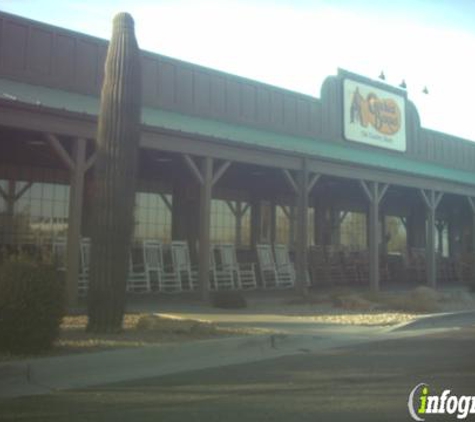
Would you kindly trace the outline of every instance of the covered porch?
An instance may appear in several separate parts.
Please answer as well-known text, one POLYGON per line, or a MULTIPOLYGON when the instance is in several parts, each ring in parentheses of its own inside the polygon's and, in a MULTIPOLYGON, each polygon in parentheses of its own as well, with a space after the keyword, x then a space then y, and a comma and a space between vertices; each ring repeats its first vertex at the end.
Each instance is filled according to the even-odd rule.
MULTIPOLYGON (((165 259, 171 266, 170 247, 176 241, 186 242, 196 280, 178 291, 196 290, 205 301, 214 285, 209 281, 220 264, 216 256, 216 245, 233 244, 239 264, 253 264, 257 288, 265 288, 257 250, 257 245, 286 245, 296 275, 291 286, 304 296, 309 290, 341 285, 365 286, 374 290, 395 284, 424 283, 433 287, 448 283, 466 283, 471 279, 473 268, 475 211, 473 196, 458 184, 348 163, 323 160, 319 157, 279 151, 261 147, 236 145, 226 140, 160 130, 144 127, 136 199, 135 257, 141 265, 144 241, 158 241, 163 247, 165 259)), ((0 196, 2 220, 0 238, 1 246, 13 251, 18 248, 51 250, 59 238, 67 239, 65 269, 70 307, 74 306, 85 291, 78 290, 82 271, 81 239, 89 238, 89 213, 94 199, 91 187, 94 158, 93 132, 80 137, 51 130, 26 129, 2 125, 0 132, 0 196)), ((160 288, 139 291, 161 294, 160 288)), ((81 118, 76 124, 84 123, 87 131, 88 122, 81 118)))

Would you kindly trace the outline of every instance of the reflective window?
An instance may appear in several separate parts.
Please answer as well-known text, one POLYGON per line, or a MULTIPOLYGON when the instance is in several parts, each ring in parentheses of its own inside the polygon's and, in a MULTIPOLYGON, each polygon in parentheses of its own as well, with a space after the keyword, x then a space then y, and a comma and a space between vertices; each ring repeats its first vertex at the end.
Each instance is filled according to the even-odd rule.
POLYGON ((295 211, 295 207, 290 206, 276 205, 276 223, 275 242, 278 244, 282 244, 293 245, 295 238, 295 218, 296 214, 295 211))
POLYGON ((395 253, 406 254, 407 244, 407 240, 406 229, 400 218, 395 216, 385 216, 385 227, 384 240, 387 244, 387 249, 388 253, 395 253))
POLYGON ((168 208, 172 206, 172 196, 163 194, 139 192, 136 195, 135 222, 135 227, 134 236, 136 240, 153 239, 157 239, 163 242, 171 242, 172 216, 171 210, 168 208))
MULTIPOLYGON (((276 205, 276 218, 275 239, 275 243, 280 244, 286 244, 290 246, 294 246, 296 241, 297 219, 297 207, 293 206, 288 206, 276 205)), ((314 245, 314 236, 315 232, 314 219, 314 208, 309 206, 307 217, 307 245, 309 246, 314 245)))
POLYGON ((349 248, 355 250, 367 250, 367 238, 366 217, 366 213, 348 212, 341 223, 340 228, 340 243, 349 248))
POLYGON ((242 246, 250 246, 250 206, 246 203, 242 201, 232 201, 213 199, 211 204, 210 243, 230 243, 242 246), (240 226, 238 223, 240 220, 240 226))
POLYGON ((49 243, 56 237, 66 236, 68 223, 69 193, 69 186, 60 184, 6 180, 0 180, 0 243, 13 245, 24 244, 38 244, 49 243))

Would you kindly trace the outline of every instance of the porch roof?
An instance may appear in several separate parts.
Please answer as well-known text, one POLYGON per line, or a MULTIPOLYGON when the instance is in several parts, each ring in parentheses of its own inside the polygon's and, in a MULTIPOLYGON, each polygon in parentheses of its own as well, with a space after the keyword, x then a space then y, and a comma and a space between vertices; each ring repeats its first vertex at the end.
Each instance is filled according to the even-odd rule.
MULTIPOLYGON (((401 155, 388 154, 376 149, 371 151, 354 148, 347 144, 343 144, 304 137, 299 137, 275 133, 245 126, 237 125, 209 119, 205 119, 154 108, 146 108, 142 109, 142 123, 149 126, 179 131, 185 133, 205 136, 237 143, 251 147, 258 146, 286 152, 286 151, 338 162, 369 167, 438 179, 475 186, 475 172, 469 172, 450 168, 431 163, 413 160, 401 155)), ((82 114, 97 116, 99 109, 99 98, 40 86, 26 84, 0 78, 0 97, 7 100, 52 108, 82 114)))

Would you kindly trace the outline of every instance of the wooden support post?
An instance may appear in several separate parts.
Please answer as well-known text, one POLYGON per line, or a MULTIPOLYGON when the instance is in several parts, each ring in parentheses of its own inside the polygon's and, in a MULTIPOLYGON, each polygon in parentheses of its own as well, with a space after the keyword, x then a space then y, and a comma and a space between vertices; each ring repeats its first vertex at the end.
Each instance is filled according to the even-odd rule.
POLYGON ((426 206, 427 216, 426 254, 426 268, 427 282, 430 287, 436 288, 437 284, 437 258, 435 248, 436 213, 437 207, 442 199, 443 193, 432 190, 427 192, 421 188, 420 192, 423 200, 426 206))
POLYGON ((254 250, 257 244, 261 242, 260 232, 261 232, 260 228, 261 216, 261 205, 259 200, 255 195, 251 199, 251 245, 254 250))
POLYGON ((8 180, 8 193, 6 197, 6 214, 11 218, 15 217, 14 216, 14 210, 16 191, 16 181, 14 180, 8 180))
POLYGON ((331 231, 330 232, 329 245, 341 245, 341 230, 340 222, 343 220, 340 220, 340 210, 335 207, 336 206, 331 206, 329 209, 330 227, 331 231))
POLYGON ((304 158, 299 176, 298 191, 298 202, 297 225, 296 248, 296 289, 304 297, 308 295, 308 290, 306 285, 306 281, 308 264, 308 253, 307 249, 308 241, 308 199, 309 187, 308 162, 306 158, 304 158))
POLYGON ((242 219, 243 215, 242 208, 242 203, 240 200, 236 202, 235 215, 236 222, 235 231, 235 242, 236 246, 240 247, 242 244, 242 219))
POLYGON ((70 171, 74 170, 75 164, 74 159, 71 158, 66 150, 61 143, 57 136, 53 134, 47 134, 46 136, 48 143, 57 155, 70 171))
POLYGON ((173 208, 172 205, 166 195, 162 193, 159 193, 159 195, 165 205, 170 212, 173 212, 173 208))
POLYGON ((360 180, 360 184, 364 191, 369 202, 369 277, 370 289, 373 291, 378 291, 380 286, 379 259, 379 206, 388 188, 388 184, 381 184, 377 182, 369 182, 360 180))
POLYGON ((471 211, 472 215, 472 220, 471 241, 471 251, 472 255, 471 264, 471 279, 472 285, 475 285, 475 198, 469 197, 467 197, 471 211))
POLYGON ((296 221, 295 214, 295 206, 290 204, 289 209, 288 215, 289 225, 289 246, 294 247, 295 245, 296 237, 295 233, 296 229, 295 225, 296 221))
MULTIPOLYGON (((317 174, 309 175, 308 166, 308 158, 302 159, 302 167, 299 173, 297 182, 288 170, 283 170, 283 174, 289 185, 297 197, 297 205, 296 238, 295 240, 296 250, 295 262, 296 266, 296 290, 303 296, 308 295, 308 290, 306 285, 308 262, 308 196, 321 175, 317 174)), ((290 235, 291 241, 293 241, 294 223, 294 207, 290 207, 290 235)))
POLYGON ((62 144, 60 140, 56 135, 49 133, 46 138, 49 145, 70 172, 70 186, 69 205, 68 230, 66 260, 66 281, 67 301, 68 307, 73 307, 77 306, 78 296, 78 282, 80 266, 80 248, 81 236, 84 187, 84 179, 86 171, 91 167, 95 160, 96 156, 94 155, 87 159, 87 140, 83 138, 78 138, 74 144, 72 158, 62 144))
POLYGON ((270 212, 271 210, 270 221, 270 242, 275 245, 276 239, 276 224, 277 226, 276 217, 276 210, 277 206, 275 202, 276 201, 272 201, 270 207, 271 207, 270 212))
POLYGON ((200 205, 199 246, 199 252, 198 257, 199 261, 198 280, 202 298, 205 302, 209 300, 209 283, 210 261, 210 231, 211 209, 212 189, 232 163, 228 161, 223 162, 217 170, 213 173, 213 159, 210 157, 203 157, 200 169, 191 156, 184 154, 184 158, 185 162, 200 185, 200 205))
POLYGON ((316 245, 325 245, 325 234, 327 229, 325 217, 325 210, 323 202, 324 201, 319 198, 314 207, 315 211, 314 216, 314 241, 316 245))
POLYGON ((187 211, 190 204, 187 203, 186 192, 185 186, 182 183, 176 182, 173 186, 172 215, 172 240, 187 240, 187 235, 189 231, 189 222, 187 218, 187 211))
POLYGON ((381 249, 382 256, 386 256, 388 253, 388 245, 389 237, 388 239, 387 234, 386 229, 387 231, 386 217, 381 211, 379 216, 381 231, 381 243, 382 251, 381 249))
POLYGON ((232 201, 225 201, 235 218, 235 246, 242 246, 242 219, 244 215, 249 207, 249 203, 244 206, 244 208, 241 200, 237 200, 235 206, 232 201))
POLYGON ((427 281, 429 286, 435 288, 437 284, 436 262, 435 241, 435 208, 431 207, 427 211, 427 218, 428 222, 427 227, 426 259, 426 267, 427 281))
POLYGON ((213 173, 213 159, 209 157, 205 157, 202 163, 201 174, 203 183, 201 184, 200 191, 200 218, 199 241, 199 287, 201 291, 202 300, 207 301, 209 300, 209 292, 210 248, 210 218, 211 204, 213 173))
POLYGON ((443 252, 443 233, 445 226, 445 222, 442 220, 436 220, 437 238, 438 242, 437 247, 437 252, 439 256, 442 256, 443 252))
POLYGON ((0 186, 0 196, 2 196, 5 201, 7 201, 8 195, 8 193, 3 189, 1 185, 0 186))
POLYGON ((66 272, 67 302, 69 307, 73 307, 77 306, 78 296, 78 280, 80 268, 80 253, 81 231, 84 184, 84 178, 86 159, 86 139, 80 138, 76 140, 73 151, 73 157, 71 160, 73 167, 71 171, 69 206, 68 231, 67 241, 66 272))

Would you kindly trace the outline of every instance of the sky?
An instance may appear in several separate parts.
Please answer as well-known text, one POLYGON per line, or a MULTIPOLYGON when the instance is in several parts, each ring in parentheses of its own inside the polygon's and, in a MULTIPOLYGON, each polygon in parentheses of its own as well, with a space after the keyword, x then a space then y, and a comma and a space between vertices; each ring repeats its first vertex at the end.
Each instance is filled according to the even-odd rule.
POLYGON ((405 79, 409 99, 415 103, 423 126, 432 129, 475 141, 475 58, 475 0, 393 0, 389 1, 353 0, 88 0, 79 1, 58 0, 0 0, 0 10, 107 39, 110 37, 112 19, 116 12, 127 11, 134 17, 139 45, 143 49, 242 76, 320 98, 321 85, 326 77, 337 73, 337 69, 341 68, 375 79, 384 70, 387 84, 398 86, 405 79), (426 85, 430 94, 421 93, 426 85))

